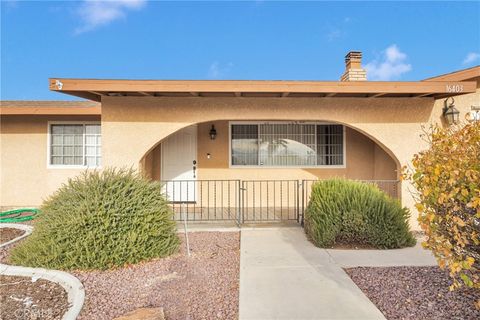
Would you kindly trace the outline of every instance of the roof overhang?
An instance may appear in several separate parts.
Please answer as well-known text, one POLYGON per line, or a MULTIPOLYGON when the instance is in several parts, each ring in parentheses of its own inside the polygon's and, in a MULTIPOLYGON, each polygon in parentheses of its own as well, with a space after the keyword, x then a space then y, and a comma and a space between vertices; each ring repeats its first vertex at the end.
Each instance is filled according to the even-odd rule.
POLYGON ((4 116, 9 115, 13 116, 20 115, 44 115, 89 116, 101 116, 101 104, 88 101, 1 101, 0 106, 0 115, 4 116))
POLYGON ((425 80, 422 81, 477 81, 480 77, 480 66, 475 66, 473 67, 456 71, 449 73, 425 79, 425 80))
POLYGON ((475 92, 477 86, 476 81, 433 81, 399 82, 353 81, 285 81, 213 80, 110 80, 90 79, 52 78, 48 82, 50 90, 59 92, 95 101, 101 101, 102 96, 142 96, 165 97, 274 97, 284 98, 307 97, 344 97, 367 98, 390 97, 428 97, 439 98, 475 92))

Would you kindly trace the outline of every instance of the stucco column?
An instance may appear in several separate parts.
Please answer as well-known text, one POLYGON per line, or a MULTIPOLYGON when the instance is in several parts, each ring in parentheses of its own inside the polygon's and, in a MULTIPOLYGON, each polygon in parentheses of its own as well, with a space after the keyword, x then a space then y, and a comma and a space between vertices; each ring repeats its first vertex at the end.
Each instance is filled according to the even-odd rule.
MULTIPOLYGON (((398 165, 400 170, 404 167, 410 167, 414 155, 428 147, 427 143, 421 138, 422 128, 420 124, 416 123, 379 124, 369 124, 356 124, 357 128, 373 138, 378 144, 382 145, 391 156, 398 161, 398 165)), ((410 222, 411 227, 415 230, 419 229, 417 220, 418 213, 414 206, 415 202, 412 194, 415 190, 412 184, 408 181, 401 181, 401 199, 402 205, 410 209, 411 213, 410 222)), ((398 172, 398 177, 401 177, 401 172, 398 172)))

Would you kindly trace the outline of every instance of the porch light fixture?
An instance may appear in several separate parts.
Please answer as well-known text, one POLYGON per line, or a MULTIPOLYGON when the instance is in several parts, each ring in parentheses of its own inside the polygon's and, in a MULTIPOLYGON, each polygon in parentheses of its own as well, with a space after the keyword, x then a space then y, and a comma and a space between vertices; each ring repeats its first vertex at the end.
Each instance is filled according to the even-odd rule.
POLYGON ((209 132, 210 138, 211 140, 215 140, 216 136, 217 136, 217 132, 214 126, 215 125, 212 125, 211 130, 209 132))
POLYGON ((454 103, 454 97, 450 97, 445 100, 444 105, 443 112, 443 116, 448 124, 450 125, 455 124, 459 122, 459 114, 460 114, 459 110, 455 108, 454 103), (449 100, 451 100, 450 104, 449 100))

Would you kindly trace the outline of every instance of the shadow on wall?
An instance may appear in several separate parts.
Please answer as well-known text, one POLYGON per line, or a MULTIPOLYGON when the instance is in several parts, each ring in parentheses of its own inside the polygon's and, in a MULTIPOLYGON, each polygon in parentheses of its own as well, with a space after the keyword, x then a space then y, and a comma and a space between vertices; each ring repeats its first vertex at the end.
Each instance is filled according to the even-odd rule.
POLYGON ((175 98, 164 97, 160 98, 146 97, 105 97, 102 101, 102 117, 105 122, 147 122, 198 123, 223 119, 238 120, 270 120, 301 121, 307 119, 318 119, 322 116, 322 120, 346 123, 423 123, 428 121, 432 113, 434 102, 433 98, 306 98, 224 98, 220 97, 212 98, 205 97, 175 98))

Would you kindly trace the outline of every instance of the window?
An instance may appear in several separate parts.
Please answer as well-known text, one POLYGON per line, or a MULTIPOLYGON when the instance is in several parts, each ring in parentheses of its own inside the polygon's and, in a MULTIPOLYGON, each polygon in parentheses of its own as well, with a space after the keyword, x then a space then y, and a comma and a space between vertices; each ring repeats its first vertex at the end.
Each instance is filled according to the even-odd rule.
POLYGON ((258 165, 258 125, 233 125, 231 129, 232 155, 232 165, 258 165))
POLYGON ((328 166, 344 166, 344 129, 342 125, 322 124, 268 123, 260 123, 256 124, 231 124, 231 165, 236 166, 264 166, 281 167, 296 166, 305 167, 328 166))
POLYGON ((101 165, 101 129, 100 124, 86 124, 51 124, 49 141, 50 145, 49 156, 49 164, 56 166, 79 166, 96 167, 101 165))

